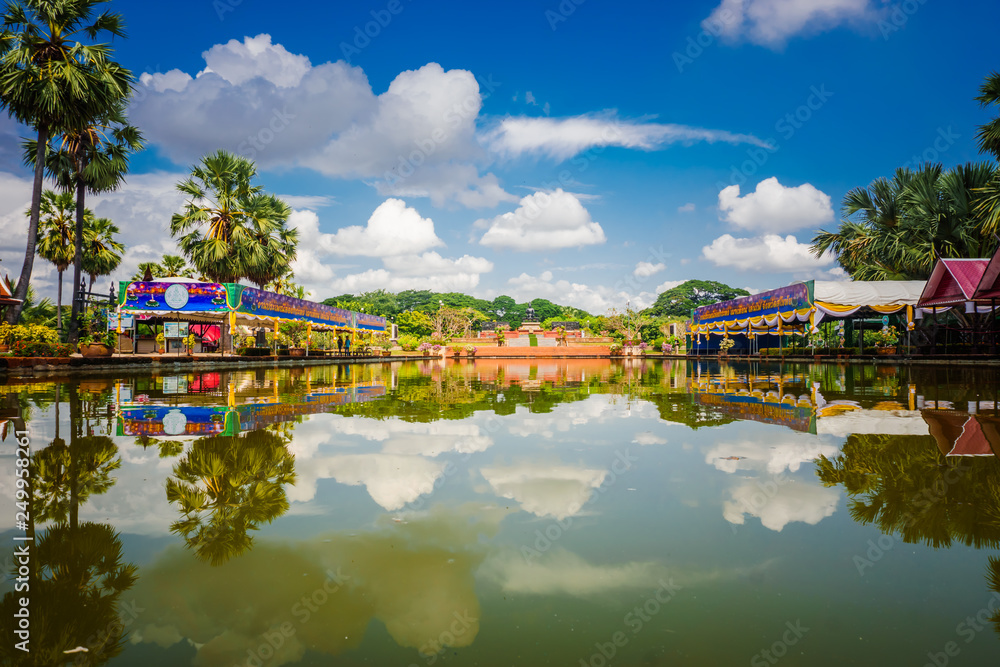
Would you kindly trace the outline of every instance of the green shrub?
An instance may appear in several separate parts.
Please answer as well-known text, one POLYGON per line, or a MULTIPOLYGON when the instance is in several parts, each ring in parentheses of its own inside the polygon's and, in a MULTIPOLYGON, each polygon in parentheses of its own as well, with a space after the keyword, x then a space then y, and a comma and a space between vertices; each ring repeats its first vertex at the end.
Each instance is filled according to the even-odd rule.
POLYGON ((415 351, 420 342, 418 337, 410 335, 400 335, 398 338, 398 342, 404 351, 415 351))
POLYGON ((245 347, 239 349, 237 353, 241 356, 252 357, 262 357, 270 355, 270 348, 245 347))
POLYGON ((27 341, 21 340, 15 342, 10 346, 12 356, 21 357, 68 357, 72 354, 73 350, 72 346, 56 342, 36 341, 27 341))

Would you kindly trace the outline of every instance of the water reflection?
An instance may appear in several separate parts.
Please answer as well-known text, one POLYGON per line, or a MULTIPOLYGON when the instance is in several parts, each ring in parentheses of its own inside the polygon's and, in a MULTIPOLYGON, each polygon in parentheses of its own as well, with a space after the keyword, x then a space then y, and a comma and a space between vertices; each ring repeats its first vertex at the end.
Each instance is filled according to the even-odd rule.
MULTIPOLYGON (((951 616, 986 585, 1000 594, 1000 558, 973 551, 1000 548, 1000 480, 996 373, 980 370, 590 360, 529 362, 480 359, 286 370, 214 372, 0 385, 0 422, 26 413, 38 436, 33 462, 33 513, 39 523, 38 624, 47 633, 69 628, 52 643, 52 665, 76 645, 93 648, 84 659, 97 663, 120 651, 125 665, 142 663, 147 655, 176 664, 211 665, 321 663, 330 656, 376 664, 420 664, 444 658, 480 664, 518 663, 526 646, 543 646, 551 664, 577 664, 622 626, 623 617, 668 580, 685 588, 622 652, 622 664, 737 664, 759 649, 760 638, 791 617, 821 618, 824 630, 802 646, 810 664, 842 664, 850 658, 843 648, 880 619, 869 585, 914 610, 907 626, 885 632, 872 654, 915 663, 926 651, 904 655, 913 639, 956 626, 951 616), (860 580, 850 560, 876 531, 914 545, 860 580), (948 585, 946 610, 917 595, 908 576, 923 566, 948 585), (143 614, 127 637, 120 609, 129 588, 143 614), (719 624, 733 629, 724 645, 716 641, 719 624), (857 612, 859 598, 874 606, 870 616, 857 612)), ((963 652, 975 659, 986 651, 981 641, 963 652)))

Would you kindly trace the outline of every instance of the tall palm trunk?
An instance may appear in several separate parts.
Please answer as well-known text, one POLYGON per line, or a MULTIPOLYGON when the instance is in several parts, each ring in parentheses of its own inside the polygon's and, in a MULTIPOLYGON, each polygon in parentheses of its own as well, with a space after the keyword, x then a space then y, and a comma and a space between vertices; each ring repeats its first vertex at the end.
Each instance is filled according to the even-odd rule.
POLYGON ((73 344, 77 343, 79 336, 79 318, 84 304, 75 296, 81 282, 82 264, 83 229, 85 206, 85 194, 86 188, 82 178, 82 164, 78 163, 76 167, 77 178, 76 191, 76 213, 74 246, 75 250, 73 265, 74 269, 73 290, 74 297, 72 303, 71 319, 69 326, 68 343, 73 344))
POLYGON ((20 300, 20 303, 15 303, 8 308, 6 314, 6 321, 12 325, 18 322, 25 302, 33 268, 33 262, 36 251, 37 239, 44 171, 45 154, 48 138, 48 128, 43 124, 38 127, 38 132, 35 162, 35 169, 25 258, 19 279, 14 291, 13 298, 20 300))
POLYGON ((57 292, 57 329, 61 334, 63 330, 62 321, 62 306, 63 284, 63 277, 64 269, 58 269, 57 292))

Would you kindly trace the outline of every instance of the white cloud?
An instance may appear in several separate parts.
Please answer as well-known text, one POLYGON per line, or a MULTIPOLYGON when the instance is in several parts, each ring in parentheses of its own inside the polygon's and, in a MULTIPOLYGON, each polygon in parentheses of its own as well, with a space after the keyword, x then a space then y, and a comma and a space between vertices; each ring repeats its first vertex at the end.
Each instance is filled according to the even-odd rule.
POLYGON ((418 253, 433 247, 444 246, 444 242, 435 234, 434 223, 431 219, 421 217, 414 208, 406 206, 405 202, 399 199, 387 199, 375 209, 365 226, 352 226, 341 228, 336 233, 320 235, 319 242, 321 250, 334 255, 355 255, 377 257, 418 253))
POLYGON ((798 471, 802 464, 811 462, 822 456, 833 457, 839 454, 839 448, 814 436, 798 436, 793 434, 764 441, 746 441, 719 443, 706 451, 706 463, 713 465, 717 469, 731 474, 741 470, 758 470, 777 475, 785 471, 794 472, 798 471))
POLYGON ((803 522, 813 526, 835 512, 840 496, 838 489, 823 487, 816 482, 807 483, 781 478, 777 480, 748 480, 730 490, 730 499, 723 503, 723 516, 729 522, 736 525, 743 525, 747 514, 761 518, 762 525, 779 533, 789 522, 803 522))
POLYGON ((666 264, 661 262, 656 264, 644 261, 639 261, 633 271, 634 276, 645 278, 649 277, 666 269, 666 264))
POLYGON ((687 203, 677 208, 678 212, 683 212, 681 213, 689 212, 693 212, 696 208, 695 203, 687 203))
POLYGON ((589 499, 594 489, 598 488, 607 475, 607 470, 589 469, 562 465, 548 466, 528 462, 506 467, 490 467, 481 469, 481 473, 497 494, 505 498, 516 500, 524 510, 539 516, 551 516, 560 520, 578 513, 589 499))
POLYGON ((829 252, 818 258, 812 254, 808 244, 799 243, 794 235, 783 237, 770 234, 762 237, 746 238, 735 238, 729 234, 724 234, 713 241, 710 245, 703 247, 702 256, 718 266, 727 266, 746 271, 773 272, 820 272, 836 260, 829 252))
POLYGON ((505 552, 491 557, 483 566, 484 576, 500 585, 505 592, 532 595, 568 595, 576 597, 584 597, 627 590, 656 588, 666 576, 665 568, 656 562, 630 562, 619 565, 606 564, 596 565, 589 563, 577 555, 559 547, 531 560, 516 552, 505 552))
POLYGON ((667 444, 668 440, 649 431, 645 431, 636 434, 632 442, 643 446, 658 445, 662 445, 667 444))
POLYGON ((288 500, 295 502, 306 502, 314 499, 318 479, 332 478, 343 484, 354 486, 363 485, 373 500, 384 509, 391 511, 399 509, 423 495, 433 491, 435 482, 443 473, 445 463, 429 460, 421 456, 386 454, 354 454, 310 459, 309 465, 299 467, 295 484, 287 489, 288 500))
POLYGON ((620 119, 612 112, 563 118, 508 117, 501 121, 497 127, 483 136, 490 150, 500 156, 510 158, 528 154, 542 155, 561 161, 593 147, 613 146, 646 150, 652 150, 675 143, 690 144, 697 142, 766 145, 761 140, 751 135, 679 125, 620 119))
POLYGON ((437 206, 453 201, 468 207, 492 207, 500 202, 517 200, 504 191, 493 174, 481 174, 476 165, 488 159, 476 136, 476 125, 483 99, 473 73, 463 70, 445 70, 435 62, 397 75, 383 94, 375 95, 363 71, 342 61, 313 66, 305 56, 292 53, 263 34, 214 46, 203 53, 207 67, 195 77, 178 70, 144 75, 130 113, 150 141, 177 163, 190 163, 211 150, 224 148, 255 160, 261 167, 304 166, 331 177, 367 179, 383 195, 430 197, 437 206))
POLYGON ((656 287, 655 291, 657 295, 663 292, 683 284, 687 280, 678 280, 676 281, 666 281, 662 283, 656 287))
POLYGON ((415 276, 469 275, 487 273, 493 270, 494 264, 484 258, 465 255, 457 259, 448 259, 443 257, 436 252, 429 252, 421 255, 402 255, 391 257, 385 257, 384 262, 386 268, 395 272, 400 275, 415 276))
POLYGON ((489 227, 480 240, 481 245, 526 251, 555 249, 600 244, 607 240, 599 223, 593 221, 589 213, 576 196, 560 189, 550 192, 540 191, 522 198, 516 210, 496 217, 489 221, 480 220, 475 223, 478 227, 489 227))
POLYGON ((856 23, 863 21, 872 22, 877 12, 869 0, 724 0, 702 24, 704 29, 729 41, 742 39, 771 48, 781 48, 791 36, 801 33, 813 33, 828 30, 843 24, 856 23))
POLYGON ((732 185, 723 189, 718 196, 719 206, 723 219, 742 229, 771 233, 788 232, 807 227, 812 228, 833 220, 834 214, 829 196, 808 183, 795 187, 782 187, 777 178, 771 177, 758 183, 755 191, 740 198, 740 185, 732 185))

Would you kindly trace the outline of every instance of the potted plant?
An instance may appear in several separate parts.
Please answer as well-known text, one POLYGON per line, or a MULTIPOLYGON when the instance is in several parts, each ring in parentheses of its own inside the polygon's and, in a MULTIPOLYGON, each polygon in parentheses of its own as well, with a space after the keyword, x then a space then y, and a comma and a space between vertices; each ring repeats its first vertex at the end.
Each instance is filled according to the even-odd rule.
POLYGON ((184 340, 185 346, 189 355, 192 353, 197 342, 197 337, 193 334, 189 334, 184 340))
POLYGON ((728 355, 728 351, 735 345, 735 341, 731 338, 726 337, 721 340, 719 346, 719 355, 724 357, 728 355))
POLYGON ((469 357, 475 357, 477 351, 477 347, 473 345, 468 345, 465 349, 466 355, 469 357))
POLYGON ((611 344, 610 349, 610 356, 622 356, 622 345, 616 342, 611 344))
POLYGON ((450 348, 453 357, 457 358, 461 356, 462 350, 463 349, 459 346, 454 346, 450 348))
POLYGON ((442 352, 444 348, 441 344, 435 344, 431 346, 430 350, 433 356, 441 356, 442 352))
POLYGON ((79 347, 81 355, 88 358, 97 357, 111 357, 114 349, 114 340, 116 336, 115 332, 109 331, 102 335, 95 334, 88 332, 81 336, 79 340, 79 347))
POLYGON ((875 343, 878 355, 890 355, 896 353, 896 346, 899 340, 899 332, 895 326, 885 326, 875 333, 875 343))
POLYGON ((432 348, 432 344, 425 342, 419 345, 417 349, 423 353, 423 356, 427 357, 430 356, 430 352, 432 348))
POLYGON ((645 355, 649 348, 649 344, 643 341, 639 343, 638 347, 639 353, 645 355))
POLYGON ((165 352, 165 337, 162 331, 156 335, 156 342, 159 353, 162 354, 165 352))
POLYGON ((567 346, 567 331, 565 326, 560 326, 557 330, 557 334, 556 339, 558 344, 562 346, 567 346))
POLYGON ((506 336, 505 332, 502 328, 498 328, 496 334, 496 338, 498 347, 504 346, 506 342, 506 336))
POLYGON ((663 342, 661 345, 661 350, 663 354, 671 354, 673 349, 673 345, 668 342, 663 342))
POLYGON ((299 322, 286 322, 279 325, 279 336, 288 342, 288 355, 298 357, 305 356, 305 349, 302 344, 308 334, 309 326, 307 322, 297 321, 299 322))
POLYGON ((381 341, 382 357, 390 357, 392 353, 393 343, 390 339, 386 338, 381 341))

